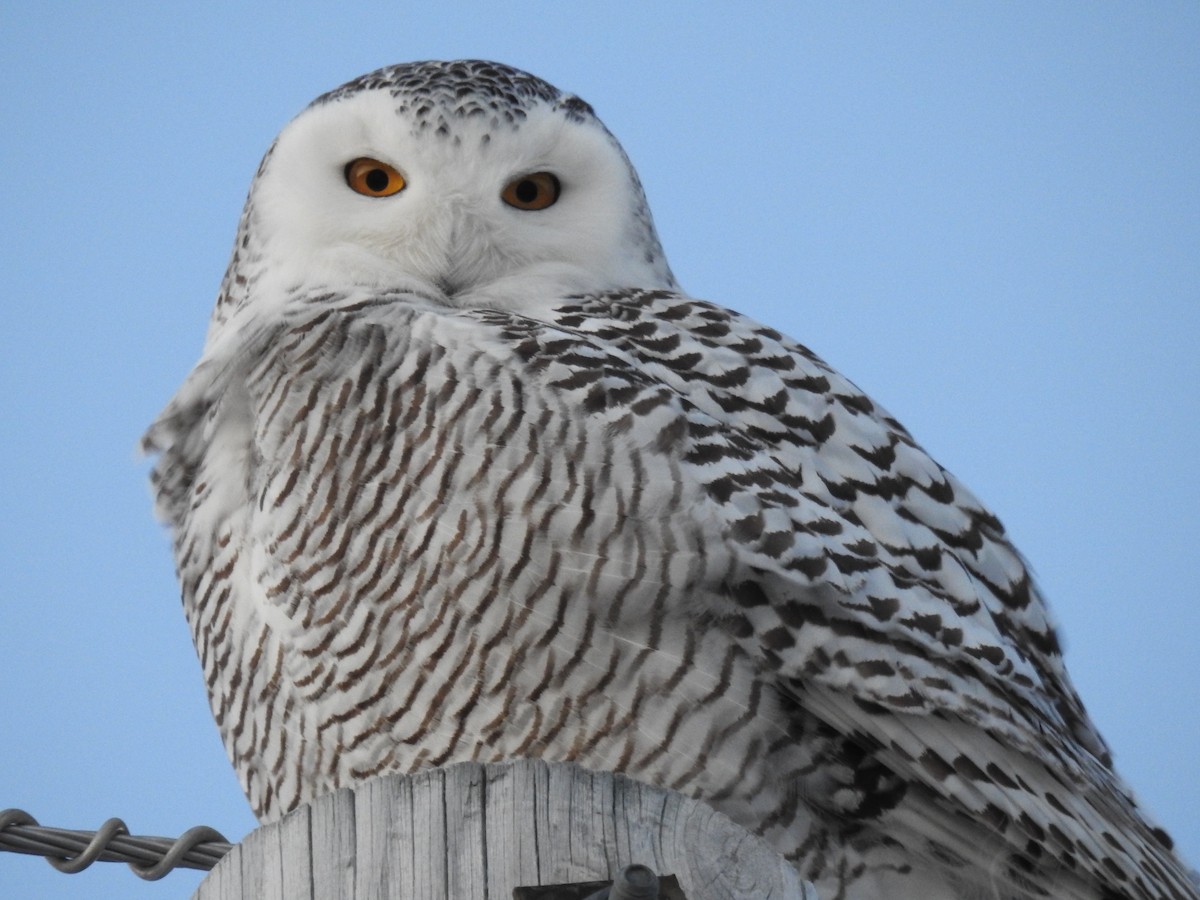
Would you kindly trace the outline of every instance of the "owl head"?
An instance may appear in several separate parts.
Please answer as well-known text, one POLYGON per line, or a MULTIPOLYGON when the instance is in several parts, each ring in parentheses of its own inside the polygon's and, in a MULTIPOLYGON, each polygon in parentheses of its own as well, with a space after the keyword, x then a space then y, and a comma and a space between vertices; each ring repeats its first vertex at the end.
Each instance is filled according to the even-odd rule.
POLYGON ((366 74, 318 98, 282 130, 263 160, 250 188, 231 262, 218 299, 214 325, 243 308, 281 301, 298 290, 367 288, 410 291, 447 306, 535 307, 541 299, 620 287, 675 287, 638 179, 623 150, 585 102, 529 74, 491 61, 405 63, 366 74))

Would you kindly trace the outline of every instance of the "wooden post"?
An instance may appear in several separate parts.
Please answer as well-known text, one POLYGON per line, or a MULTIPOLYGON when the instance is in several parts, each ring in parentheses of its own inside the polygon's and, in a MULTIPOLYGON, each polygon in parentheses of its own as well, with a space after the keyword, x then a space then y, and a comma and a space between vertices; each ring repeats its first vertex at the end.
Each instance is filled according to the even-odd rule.
POLYGON ((201 883, 192 900, 486 900, 512 900, 514 887, 612 879, 624 865, 642 863, 661 875, 676 875, 688 900, 816 900, 816 895, 789 864, 760 839, 700 802, 615 774, 594 772, 569 764, 522 760, 492 765, 465 763, 408 776, 387 776, 326 795, 277 822, 255 830, 229 852, 201 883))

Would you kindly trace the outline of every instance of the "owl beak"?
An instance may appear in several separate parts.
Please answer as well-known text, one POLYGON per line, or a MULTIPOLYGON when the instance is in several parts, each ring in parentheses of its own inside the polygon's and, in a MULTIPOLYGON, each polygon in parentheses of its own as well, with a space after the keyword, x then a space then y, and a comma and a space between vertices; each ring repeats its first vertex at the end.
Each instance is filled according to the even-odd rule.
POLYGON ((480 228, 477 223, 461 211, 461 203, 452 203, 447 205, 451 214, 449 232, 434 279, 435 286, 452 302, 459 295, 476 287, 479 281, 478 274, 463 262, 478 256, 480 228))
POLYGON ((447 299, 453 299, 466 286, 461 283, 446 277, 441 277, 436 280, 436 285, 440 291, 446 295, 447 299))

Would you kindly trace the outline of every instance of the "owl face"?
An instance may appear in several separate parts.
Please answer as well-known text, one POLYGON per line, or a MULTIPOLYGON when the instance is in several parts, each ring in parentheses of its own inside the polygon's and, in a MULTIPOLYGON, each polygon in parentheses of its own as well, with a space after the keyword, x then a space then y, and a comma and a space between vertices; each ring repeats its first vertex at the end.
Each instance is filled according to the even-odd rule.
POLYGON ((540 82, 555 98, 471 97, 472 84, 445 86, 413 96, 397 90, 394 83, 355 89, 350 85, 318 100, 286 127, 267 156, 252 188, 245 227, 258 245, 260 291, 273 282, 280 291, 293 291, 298 285, 413 289, 450 306, 487 305, 520 308, 546 297, 626 286, 673 287, 637 178, 620 147, 585 104, 540 82))

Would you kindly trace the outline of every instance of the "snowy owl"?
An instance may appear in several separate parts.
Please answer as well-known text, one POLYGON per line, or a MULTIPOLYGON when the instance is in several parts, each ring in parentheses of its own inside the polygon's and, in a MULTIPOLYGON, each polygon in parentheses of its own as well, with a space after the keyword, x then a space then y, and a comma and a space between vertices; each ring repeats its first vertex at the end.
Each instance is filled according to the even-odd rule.
POLYGON ((670 273, 636 171, 587 103, 523 72, 490 61, 420 62, 379 69, 318 98, 281 132, 254 177, 201 359, 143 440, 159 457, 152 476, 159 511, 172 530, 184 604, 223 741, 255 813, 268 822, 325 792, 387 772, 530 756, 616 771, 702 799, 772 842, 826 898, 1197 898, 1169 838, 1140 813, 1068 678, 1042 596, 996 517, 920 448, 897 421, 804 346, 729 309, 687 296, 670 273))

